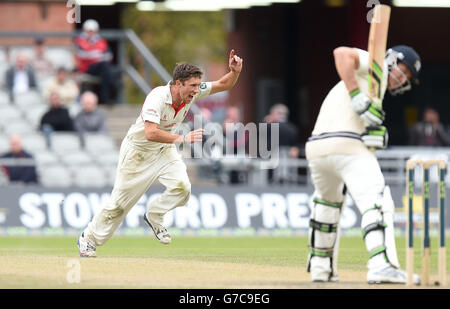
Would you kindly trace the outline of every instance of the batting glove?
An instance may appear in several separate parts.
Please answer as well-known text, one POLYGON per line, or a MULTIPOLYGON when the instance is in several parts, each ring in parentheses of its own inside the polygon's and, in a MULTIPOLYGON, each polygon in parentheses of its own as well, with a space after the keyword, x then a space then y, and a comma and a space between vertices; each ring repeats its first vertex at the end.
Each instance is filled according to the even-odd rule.
POLYGON ((351 99, 352 105, 351 103, 352 108, 363 120, 368 126, 378 126, 382 124, 385 118, 385 113, 378 104, 374 103, 367 95, 363 93, 358 88, 350 92, 351 99))
POLYGON ((363 143, 368 147, 374 148, 377 149, 384 149, 387 147, 389 138, 387 128, 384 126, 370 126, 365 129, 367 130, 361 135, 361 136, 363 143))

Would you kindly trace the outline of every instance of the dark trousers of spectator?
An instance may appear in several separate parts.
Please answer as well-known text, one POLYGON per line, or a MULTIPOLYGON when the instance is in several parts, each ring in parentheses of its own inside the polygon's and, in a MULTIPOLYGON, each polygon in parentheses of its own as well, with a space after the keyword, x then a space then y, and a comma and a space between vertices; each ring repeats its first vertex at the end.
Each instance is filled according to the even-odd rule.
POLYGON ((110 64, 107 62, 98 62, 100 63, 93 64, 89 66, 87 73, 91 75, 97 76, 100 78, 99 101, 100 104, 112 104, 111 96, 111 92, 113 87, 113 80, 111 68, 110 64))

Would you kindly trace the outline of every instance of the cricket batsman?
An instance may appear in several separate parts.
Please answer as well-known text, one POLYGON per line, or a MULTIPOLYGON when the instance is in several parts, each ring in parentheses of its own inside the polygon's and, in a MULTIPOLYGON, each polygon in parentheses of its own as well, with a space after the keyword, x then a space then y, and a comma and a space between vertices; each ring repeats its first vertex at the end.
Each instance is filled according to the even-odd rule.
MULTIPOLYGON (((368 79, 369 55, 367 51, 349 47, 338 47, 333 51, 336 69, 341 81, 332 88, 323 102, 311 136, 306 143, 306 154, 313 184, 315 188, 310 218, 308 268, 313 282, 321 282, 338 281, 337 268, 337 257, 339 234, 339 222, 346 192, 350 194, 362 215, 361 227, 365 244, 369 254, 367 279, 367 283, 395 283, 406 284, 406 272, 400 269, 396 251, 393 221, 394 203, 373 149, 385 149, 388 142, 388 130, 382 125, 386 114, 379 105, 372 102, 368 95, 368 79)), ((381 83, 382 100, 387 88, 392 95, 401 94, 411 89, 411 84, 417 84, 421 63, 420 57, 410 46, 398 45, 387 50, 383 68, 383 79, 381 83)), ((420 277, 414 274, 414 282, 420 285, 420 277)))
POLYGON ((199 99, 215 93, 231 89, 237 81, 242 68, 243 60, 231 49, 228 62, 230 71, 218 80, 210 82, 202 82, 203 71, 196 66, 188 63, 178 64, 174 69, 172 79, 167 85, 154 88, 147 96, 136 122, 131 126, 120 147, 119 159, 114 186, 108 203, 95 215, 79 237, 77 243, 81 257, 96 257, 96 247, 102 245, 109 239, 128 213, 156 179, 166 188, 162 195, 149 203, 147 211, 144 215, 144 221, 149 225, 158 241, 168 245, 171 241, 171 237, 163 223, 165 213, 188 202, 191 191, 191 185, 186 170, 186 166, 178 152, 175 144, 190 144, 202 141, 203 129, 199 129, 191 131, 185 135, 176 134, 178 126, 182 123, 192 103, 199 99))

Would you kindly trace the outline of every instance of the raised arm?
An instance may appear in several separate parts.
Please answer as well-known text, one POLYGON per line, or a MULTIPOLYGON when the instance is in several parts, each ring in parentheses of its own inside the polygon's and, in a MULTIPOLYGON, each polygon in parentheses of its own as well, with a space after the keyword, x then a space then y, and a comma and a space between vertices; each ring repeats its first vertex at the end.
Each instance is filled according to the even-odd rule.
POLYGON ((335 63, 336 69, 339 76, 344 83, 348 91, 350 92, 359 87, 356 78, 355 70, 359 69, 359 56, 357 50, 353 48, 349 47, 337 47, 333 52, 335 63))
POLYGON ((210 94, 213 94, 218 92, 225 91, 230 89, 234 86, 238 79, 240 73, 242 69, 243 59, 235 55, 234 49, 231 49, 229 56, 229 66, 230 72, 229 72, 216 81, 212 82, 212 86, 210 94))

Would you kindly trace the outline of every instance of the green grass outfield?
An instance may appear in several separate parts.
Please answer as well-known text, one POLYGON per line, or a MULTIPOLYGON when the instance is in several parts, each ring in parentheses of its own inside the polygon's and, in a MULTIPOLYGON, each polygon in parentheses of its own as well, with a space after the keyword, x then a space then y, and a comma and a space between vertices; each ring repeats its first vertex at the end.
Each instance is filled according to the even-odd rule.
MULTIPOLYGON (((0 288, 142 288, 261 288, 304 288, 309 282, 309 275, 306 271, 307 259, 307 237, 175 237, 170 245, 162 245, 152 237, 113 236, 105 245, 97 248, 98 258, 79 258, 76 237, 39 237, 35 236, 21 237, 0 237, 0 288), (67 275, 71 269, 70 261, 80 263, 81 271, 81 280, 75 284, 68 282, 67 275), (240 285, 239 277, 248 271, 245 281, 240 285), (172 278, 181 275, 178 279, 172 278)), ((361 237, 341 237, 338 268, 343 284, 335 287, 351 287, 355 284, 365 284, 364 280, 368 255, 361 237)), ((432 239, 431 275, 437 274, 437 239, 432 239)), ((397 242, 398 255, 403 268, 405 259, 405 238, 398 237, 397 242)), ((420 239, 416 239, 415 264, 416 271, 420 273, 421 256, 420 239)), ((447 255, 447 267, 450 261, 447 255)))

